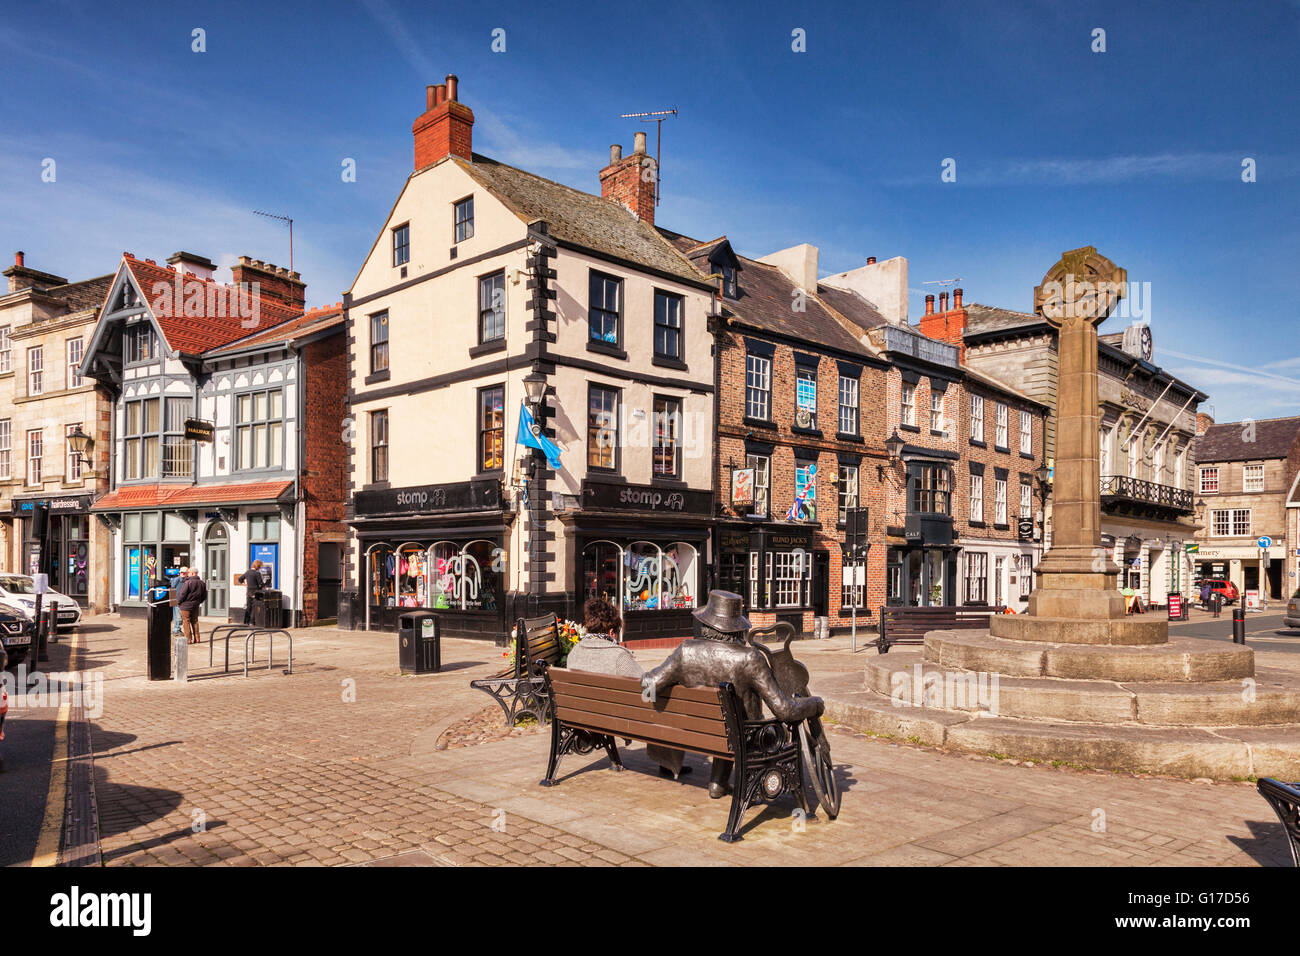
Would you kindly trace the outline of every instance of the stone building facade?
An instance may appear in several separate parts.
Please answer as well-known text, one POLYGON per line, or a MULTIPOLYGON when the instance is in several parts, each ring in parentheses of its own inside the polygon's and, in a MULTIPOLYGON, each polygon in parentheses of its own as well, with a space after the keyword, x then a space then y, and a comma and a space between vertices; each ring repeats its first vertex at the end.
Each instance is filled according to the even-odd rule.
MULTIPOLYGON (((1118 574, 1118 587, 1141 596, 1145 605, 1164 605, 1169 592, 1191 595, 1193 569, 1185 548, 1197 532, 1193 505, 1191 445, 1196 433, 1196 409, 1208 396, 1151 362, 1152 348, 1150 329, 1136 324, 1124 332, 1098 336, 1099 401, 1101 417, 1100 454, 1103 548, 1118 574)), ((956 304, 936 311, 931 333, 964 347, 967 365, 1006 382, 1054 412, 1057 374, 1056 331, 1039 315, 975 304, 956 304)), ((1046 424, 1045 455, 1049 469, 1055 456, 1055 414, 1046 424)), ((1051 497, 1046 506, 1046 543, 1051 546, 1051 497)))
POLYGON ((91 503, 107 486, 111 405, 107 391, 80 374, 83 353, 92 333, 111 275, 77 282, 27 267, 24 253, 17 252, 13 266, 5 270, 9 290, 0 297, 0 571, 49 574, 50 587, 73 598, 92 613, 106 611, 109 604, 109 549, 107 528, 90 516, 91 503), (93 440, 84 462, 72 452, 67 436, 79 428, 93 440))
POLYGON ((1229 579, 1244 593, 1255 590, 1264 601, 1279 601, 1290 596, 1296 589, 1300 564, 1295 526, 1296 488, 1300 481, 1300 417, 1212 424, 1196 439, 1194 452, 1196 507, 1200 525, 1193 557, 1195 578, 1229 579), (1268 547, 1261 547, 1260 538, 1269 538, 1268 547))

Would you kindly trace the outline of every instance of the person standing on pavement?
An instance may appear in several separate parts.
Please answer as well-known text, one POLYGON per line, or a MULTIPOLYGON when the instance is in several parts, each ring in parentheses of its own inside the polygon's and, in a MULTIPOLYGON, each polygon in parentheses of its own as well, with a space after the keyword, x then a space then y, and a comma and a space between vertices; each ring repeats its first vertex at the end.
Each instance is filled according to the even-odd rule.
POLYGON ((178 604, 178 588, 190 571, 189 567, 179 567, 175 575, 168 575, 166 579, 170 590, 170 601, 172 608, 172 636, 179 636, 182 632, 181 617, 178 604))
POLYGON ((1202 584, 1200 595, 1202 607, 1205 611, 1210 609, 1210 601, 1213 592, 1211 586, 1207 581, 1202 584))
POLYGON ((182 626, 187 638, 187 643, 196 644, 201 642, 198 626, 198 618, 200 609, 207 597, 206 585, 195 568, 188 568, 189 573, 182 582, 178 596, 178 604, 182 620, 182 626))
POLYGON ((244 611, 244 624, 249 626, 252 622, 252 610, 256 595, 266 587, 265 579, 261 571, 262 565, 261 560, 254 560, 250 565, 248 570, 238 578, 239 583, 247 587, 244 611))

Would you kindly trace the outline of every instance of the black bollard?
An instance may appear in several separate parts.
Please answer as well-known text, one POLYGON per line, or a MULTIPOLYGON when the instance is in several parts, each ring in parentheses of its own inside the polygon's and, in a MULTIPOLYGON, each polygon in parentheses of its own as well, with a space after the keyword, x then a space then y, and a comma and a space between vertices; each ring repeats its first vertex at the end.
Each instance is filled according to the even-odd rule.
POLYGON ((48 644, 51 622, 54 618, 51 612, 53 608, 48 604, 37 619, 35 657, 37 661, 43 663, 49 661, 48 644))
POLYGON ((1238 644, 1245 645, 1246 641, 1245 632, 1245 609, 1241 607, 1234 607, 1232 612, 1233 632, 1233 642, 1238 644))

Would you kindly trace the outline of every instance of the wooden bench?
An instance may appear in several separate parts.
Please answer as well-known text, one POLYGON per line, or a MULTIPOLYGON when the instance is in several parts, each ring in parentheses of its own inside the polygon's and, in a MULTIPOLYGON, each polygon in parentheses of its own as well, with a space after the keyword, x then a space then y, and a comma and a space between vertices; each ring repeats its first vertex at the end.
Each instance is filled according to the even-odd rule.
POLYGON ((617 772, 623 769, 614 738, 632 739, 735 762, 731 808, 726 829, 718 838, 729 843, 741 839, 739 829, 745 812, 751 804, 771 802, 785 794, 792 794, 809 817, 814 813, 804 788, 804 764, 798 740, 797 726, 777 719, 745 720, 743 704, 730 682, 711 689, 675 686, 658 694, 655 701, 644 699, 639 679, 548 667, 545 677, 553 705, 551 746, 547 772, 540 785, 553 787, 560 758, 570 753, 587 754, 602 747, 617 772))
POLYGON ((528 715, 544 724, 550 717, 550 697, 546 689, 543 672, 546 667, 558 664, 563 654, 557 618, 554 613, 531 619, 518 619, 515 630, 515 654, 512 666, 494 677, 471 681, 470 686, 489 694, 502 708, 511 727, 517 724, 518 718, 528 715))
POLYGON ((1272 807, 1280 820, 1288 837, 1293 863, 1296 867, 1300 867, 1300 783, 1285 784, 1273 778, 1265 778, 1258 780, 1257 790, 1272 807))
POLYGON ((989 615, 1005 613, 1005 606, 973 606, 936 606, 922 607, 900 606, 879 608, 877 649, 882 654, 887 653, 891 645, 898 644, 923 644, 926 632, 937 630, 970 629, 983 629, 988 627, 989 615))

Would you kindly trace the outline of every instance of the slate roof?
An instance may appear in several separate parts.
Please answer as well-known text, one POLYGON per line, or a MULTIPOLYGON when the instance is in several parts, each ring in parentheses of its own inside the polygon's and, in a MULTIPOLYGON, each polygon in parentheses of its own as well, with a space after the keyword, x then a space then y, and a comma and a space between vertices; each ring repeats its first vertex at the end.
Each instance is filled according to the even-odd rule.
POLYGON ((887 324, 888 320, 867 300, 856 292, 818 284, 817 294, 826 303, 865 331, 887 324))
MULTIPOLYGON (((238 287, 178 273, 172 268, 161 266, 150 260, 140 260, 125 254, 123 262, 134 278, 144 299, 148 304, 170 348, 191 355, 198 355, 250 336, 251 329, 242 324, 248 320, 240 316, 237 308, 217 308, 209 315, 206 309, 208 298, 205 294, 205 314, 198 316, 184 315, 184 309, 188 286, 183 286, 181 301, 176 302, 174 293, 168 296, 154 296, 155 285, 161 282, 173 288, 179 275, 183 283, 200 282, 224 291, 227 303, 236 302, 233 296, 238 294, 238 287)), ((257 302, 258 314, 258 328, 264 329, 301 317, 303 311, 266 295, 260 295, 257 302)))
POLYGON ((652 225, 639 220, 624 208, 599 196, 581 191, 532 174, 476 153, 471 163, 454 156, 454 161, 524 221, 544 220, 554 238, 692 282, 701 283, 706 279, 652 225))
POLYGON ((65 301, 72 313, 96 308, 102 304, 114 279, 114 274, 107 275, 44 289, 43 294, 60 298, 65 301))
POLYGON ((1192 459, 1199 463, 1250 461, 1286 458, 1300 434, 1300 417, 1290 417, 1253 421, 1254 441, 1247 441, 1249 424, 1241 422, 1215 424, 1195 440, 1192 459))
MULTIPOLYGON (((805 312, 796 312, 791 306, 794 299, 795 284, 776 266, 737 255, 738 267, 738 299, 721 299, 722 313, 742 325, 805 341, 810 347, 821 346, 856 355, 875 357, 876 353, 854 335, 832 311, 838 312, 846 318, 856 318, 858 325, 872 320, 867 311, 874 312, 864 299, 855 296, 856 302, 846 299, 839 300, 845 308, 855 310, 854 315, 849 315, 823 295, 824 289, 819 287, 816 294, 805 297, 805 312)), ((726 235, 703 242, 660 227, 659 232, 701 270, 705 270, 708 257, 719 245, 728 242, 726 235)))
POLYGON ((967 314, 966 336, 978 335, 983 333, 1027 327, 1044 324, 1046 320, 1042 316, 974 303, 966 303, 964 307, 967 314))

